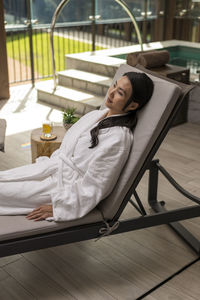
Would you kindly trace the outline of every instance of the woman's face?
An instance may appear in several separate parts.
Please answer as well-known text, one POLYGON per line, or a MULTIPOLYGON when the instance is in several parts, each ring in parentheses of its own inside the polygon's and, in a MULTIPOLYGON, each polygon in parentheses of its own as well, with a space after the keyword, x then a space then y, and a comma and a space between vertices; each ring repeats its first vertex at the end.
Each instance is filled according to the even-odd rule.
POLYGON ((108 95, 105 104, 109 109, 109 111, 108 115, 121 114, 123 114, 131 110, 135 110, 138 106, 138 103, 132 101, 126 109, 124 111, 123 109, 125 105, 130 97, 132 93, 132 86, 127 76, 123 76, 123 77, 116 81, 114 85, 109 88, 108 93, 108 95))

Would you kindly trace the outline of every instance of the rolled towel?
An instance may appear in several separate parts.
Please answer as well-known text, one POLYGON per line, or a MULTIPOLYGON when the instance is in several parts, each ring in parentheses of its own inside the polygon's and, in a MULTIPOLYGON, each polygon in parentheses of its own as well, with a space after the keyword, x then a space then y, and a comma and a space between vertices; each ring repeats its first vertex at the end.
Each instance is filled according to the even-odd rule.
POLYGON ((159 51, 155 51, 146 53, 142 53, 138 55, 138 64, 139 64, 145 67, 145 68, 149 68, 160 67, 168 63, 169 61, 170 56, 168 51, 166 50, 163 50, 159 51))
POLYGON ((127 56, 127 64, 133 66, 137 66, 135 65, 139 64, 147 68, 158 67, 162 66, 169 62, 169 57, 170 59, 169 52, 166 50, 162 50, 158 51, 152 50, 148 50, 150 51, 140 51, 132 53, 129 53, 127 56))
POLYGON ((146 53, 150 53, 155 51, 154 50, 150 50, 148 51, 138 51, 133 53, 129 53, 127 56, 127 64, 131 66, 136 66, 138 63, 138 59, 140 54, 146 53))

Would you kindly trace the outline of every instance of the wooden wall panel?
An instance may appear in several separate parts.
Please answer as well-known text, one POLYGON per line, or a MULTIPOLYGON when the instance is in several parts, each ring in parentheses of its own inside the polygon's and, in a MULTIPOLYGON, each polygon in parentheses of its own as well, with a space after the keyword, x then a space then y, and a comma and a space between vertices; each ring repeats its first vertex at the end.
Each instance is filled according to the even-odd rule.
POLYGON ((0 46, 1 44, 0 49, 0 99, 8 99, 9 97, 9 89, 8 70, 7 58, 6 47, 6 38, 4 26, 4 17, 3 0, 0 0, 0 46))

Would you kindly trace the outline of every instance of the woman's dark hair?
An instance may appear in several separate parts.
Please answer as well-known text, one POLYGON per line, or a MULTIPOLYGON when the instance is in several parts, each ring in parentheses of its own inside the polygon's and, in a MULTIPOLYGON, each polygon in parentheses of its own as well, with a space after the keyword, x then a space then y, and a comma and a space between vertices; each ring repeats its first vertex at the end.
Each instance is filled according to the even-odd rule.
POLYGON ((133 101, 139 104, 138 110, 139 109, 141 109, 150 99, 153 93, 154 86, 153 82, 145 73, 133 72, 126 72, 128 73, 124 73, 123 76, 127 76, 132 86, 132 94, 128 100, 124 108, 125 109, 133 101))
POLYGON ((154 86, 153 82, 145 73, 133 72, 128 72, 123 74, 123 76, 127 76, 132 86, 132 93, 126 104, 123 109, 124 111, 128 106, 133 101, 139 104, 137 110, 130 111, 124 115, 115 116, 106 118, 100 121, 97 126, 93 128, 90 132, 91 136, 91 146, 88 148, 93 148, 98 145, 99 140, 98 139, 99 130, 102 129, 111 127, 116 126, 123 126, 127 127, 132 130, 136 127, 137 119, 136 111, 141 109, 150 99, 153 93, 154 86))

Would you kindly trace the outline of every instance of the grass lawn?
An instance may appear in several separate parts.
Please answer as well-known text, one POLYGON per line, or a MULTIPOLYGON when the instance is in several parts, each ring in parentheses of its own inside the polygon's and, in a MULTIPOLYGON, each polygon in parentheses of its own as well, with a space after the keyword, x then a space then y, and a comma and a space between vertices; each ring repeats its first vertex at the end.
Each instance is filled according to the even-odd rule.
MULTIPOLYGON (((33 44, 34 64, 35 72, 42 76, 47 76, 52 74, 51 56, 50 43, 50 33, 43 32, 45 33, 33 33, 33 44)), ((65 54, 76 53, 88 51, 92 51, 92 44, 62 37, 54 35, 54 46, 56 66, 56 71, 60 71, 65 69, 65 54)), ((30 58, 30 52, 29 39, 27 33, 15 33, 17 34, 8 35, 6 44, 7 46, 7 55, 11 58, 22 62, 22 64, 30 66, 31 65, 30 58)), ((105 48, 96 46, 96 50, 104 49, 105 48)))

